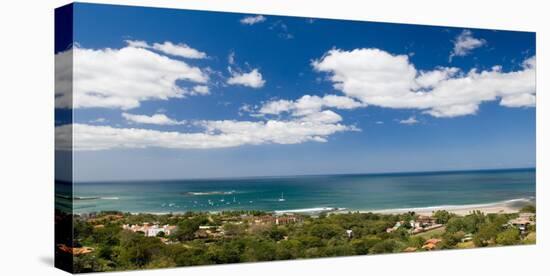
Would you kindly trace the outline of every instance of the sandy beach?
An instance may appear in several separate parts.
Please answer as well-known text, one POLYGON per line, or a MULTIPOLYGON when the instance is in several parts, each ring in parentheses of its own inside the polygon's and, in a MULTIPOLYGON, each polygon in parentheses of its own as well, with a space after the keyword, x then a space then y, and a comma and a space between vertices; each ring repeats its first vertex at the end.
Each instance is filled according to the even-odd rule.
POLYGON ((461 205, 452 205, 440 206, 417 208, 403 208, 397 209, 375 210, 367 210, 361 212, 369 212, 387 214, 399 214, 413 211, 414 212, 421 215, 429 215, 438 210, 445 210, 460 215, 466 215, 475 210, 478 210, 484 213, 516 213, 523 207, 530 204, 535 204, 535 200, 531 198, 522 198, 520 199, 516 199, 493 203, 483 204, 461 205))

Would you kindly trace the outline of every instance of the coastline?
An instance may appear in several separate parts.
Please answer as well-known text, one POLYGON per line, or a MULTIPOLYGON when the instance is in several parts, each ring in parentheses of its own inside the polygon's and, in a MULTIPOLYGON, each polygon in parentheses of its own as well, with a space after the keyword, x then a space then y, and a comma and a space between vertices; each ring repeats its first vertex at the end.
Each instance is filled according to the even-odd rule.
POLYGON ((411 211, 427 213, 441 209, 450 209, 463 214, 474 208, 482 208, 489 212, 510 212, 516 209, 500 201, 535 197, 535 171, 525 170, 514 170, 447 172, 427 172, 372 175, 341 175, 293 176, 273 178, 252 178, 245 180, 231 179, 191 181, 187 180, 155 181, 112 183, 87 183, 75 186, 73 202, 73 213, 84 213, 104 211, 117 211, 129 213, 141 213, 162 214, 191 212, 258 211, 273 213, 293 213, 312 214, 340 212, 366 212, 405 213, 411 211), (498 205, 491 208, 486 205, 498 205), (285 199, 281 200, 283 192, 285 199))
POLYGON ((405 208, 374 210, 360 210, 361 213, 368 213, 368 212, 384 214, 400 214, 410 212, 415 212, 416 214, 429 216, 434 212, 440 210, 445 210, 462 216, 467 215, 471 212, 477 210, 487 214, 490 213, 499 213, 503 214, 510 213, 515 213, 519 212, 521 208, 527 205, 536 203, 534 198, 520 198, 492 203, 480 204, 454 205, 448 205, 427 207, 405 208))
MULTIPOLYGON (((333 213, 335 214, 353 212, 366 213, 391 214, 401 214, 411 212, 421 215, 430 216, 434 212, 440 210, 445 210, 461 216, 467 215, 471 212, 477 210, 487 214, 492 213, 501 213, 499 214, 515 213, 519 212, 522 207, 532 204, 536 204, 535 196, 528 198, 521 198, 489 203, 455 205, 447 205, 423 207, 398 208, 386 209, 379 209, 357 210, 345 208, 331 207, 317 207, 300 209, 284 210, 266 210, 263 212, 282 215, 283 214, 308 214, 333 213)), ((187 211, 183 211, 179 212, 125 212, 133 215, 142 214, 162 215, 173 214, 183 214, 187 211)), ((217 214, 226 211, 257 211, 259 210, 229 210, 205 211, 205 213, 217 214)), ((76 214, 82 215, 90 212, 73 212, 76 214)))

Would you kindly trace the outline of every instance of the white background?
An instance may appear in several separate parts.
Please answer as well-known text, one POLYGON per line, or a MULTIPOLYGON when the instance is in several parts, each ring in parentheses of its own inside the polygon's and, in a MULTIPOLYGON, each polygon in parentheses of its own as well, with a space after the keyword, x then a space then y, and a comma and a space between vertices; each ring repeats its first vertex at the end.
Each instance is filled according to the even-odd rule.
MULTIPOLYGON (((548 95, 548 61, 550 15, 544 1, 441 1, 396 1, 390 0, 368 1, 334 0, 326 1, 286 0, 155 0, 125 0, 111 1, 99 0, 97 2, 224 11, 391 22, 533 31, 537 31, 537 226, 538 230, 537 245, 490 249, 458 250, 425 253, 321 259, 311 260, 170 269, 130 273, 137 275, 307 275, 434 275, 542 275, 550 272, 550 233, 548 227, 548 168, 548 119, 550 105, 548 95)), ((2 1, 0 6, 0 170, 0 275, 62 275, 66 273, 53 268, 53 140, 53 76, 54 48, 53 9, 69 2, 53 0, 22 1, 2 1)))

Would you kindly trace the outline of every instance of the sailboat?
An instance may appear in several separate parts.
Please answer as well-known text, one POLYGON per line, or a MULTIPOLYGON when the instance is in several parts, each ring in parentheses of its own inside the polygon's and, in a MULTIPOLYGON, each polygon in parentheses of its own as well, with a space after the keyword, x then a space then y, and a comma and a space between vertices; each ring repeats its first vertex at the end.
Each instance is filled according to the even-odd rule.
POLYGON ((280 202, 281 202, 285 201, 284 196, 283 192, 282 194, 281 192, 281 197, 277 200, 280 202))

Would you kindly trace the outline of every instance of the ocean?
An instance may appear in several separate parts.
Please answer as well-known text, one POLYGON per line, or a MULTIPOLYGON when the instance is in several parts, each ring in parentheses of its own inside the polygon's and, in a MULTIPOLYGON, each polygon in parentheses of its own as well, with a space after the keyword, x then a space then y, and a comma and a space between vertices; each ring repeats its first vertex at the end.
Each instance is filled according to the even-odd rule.
POLYGON ((162 213, 196 211, 251 210, 276 211, 307 211, 332 210, 336 208, 354 211, 420 208, 455 205, 488 204, 518 199, 535 199, 535 169, 511 169, 506 170, 400 173, 376 174, 332 175, 269 177, 218 179, 143 181, 90 182, 74 183, 74 213, 83 213, 113 210, 128 212, 162 213))

